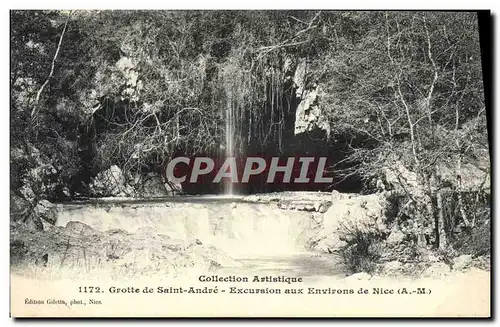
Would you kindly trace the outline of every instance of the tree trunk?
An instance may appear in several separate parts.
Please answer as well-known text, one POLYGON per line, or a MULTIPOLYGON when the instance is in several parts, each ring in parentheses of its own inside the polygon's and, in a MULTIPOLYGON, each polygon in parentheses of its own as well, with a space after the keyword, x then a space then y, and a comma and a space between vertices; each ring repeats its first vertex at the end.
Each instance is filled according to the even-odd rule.
POLYGON ((471 225, 464 207, 464 205, 462 193, 462 186, 461 165, 461 157, 460 154, 457 160, 457 189, 458 205, 461 217, 464 223, 467 227, 471 225))
POLYGON ((446 227, 445 222, 442 203, 442 193, 439 191, 437 191, 436 195, 436 199, 437 219, 438 217, 437 224, 437 230, 436 232, 437 238, 438 241, 439 239, 438 248, 445 248, 447 245, 446 227))
POLYGON ((427 186, 428 194, 430 198, 430 203, 429 207, 430 211, 430 215, 433 219, 434 223, 434 230, 435 240, 434 247, 438 249, 446 247, 447 240, 445 224, 442 201, 442 192, 439 188, 438 174, 434 172, 429 177, 427 181, 427 186), (433 182, 436 185, 432 185, 433 182))
POLYGON ((52 60, 50 73, 49 74, 47 78, 43 84, 37 92, 36 97, 34 102, 34 106, 31 112, 31 115, 32 119, 35 117, 38 112, 39 108, 38 104, 40 99, 40 97, 44 89, 48 84, 54 73, 55 64, 59 53, 61 48, 62 43, 67 27, 69 21, 71 17, 71 12, 68 16, 68 18, 65 23, 61 34, 59 40, 58 45, 56 49, 56 51, 52 60))
POLYGON ((435 236, 434 247, 437 249, 441 248, 440 247, 440 242, 441 244, 439 229, 440 229, 439 216, 438 211, 437 196, 429 191, 430 203, 429 207, 428 205, 430 211, 430 215, 432 218, 434 222, 434 238, 435 236))

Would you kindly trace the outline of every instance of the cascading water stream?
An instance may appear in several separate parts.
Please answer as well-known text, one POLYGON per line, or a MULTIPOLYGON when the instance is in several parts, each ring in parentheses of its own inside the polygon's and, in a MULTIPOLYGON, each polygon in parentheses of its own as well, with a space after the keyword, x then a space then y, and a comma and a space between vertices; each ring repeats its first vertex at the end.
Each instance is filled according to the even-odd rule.
POLYGON ((76 204, 66 205, 58 212, 56 226, 63 227, 73 221, 77 221, 89 226, 98 231, 114 237, 131 237, 137 239, 144 238, 144 247, 161 256, 163 251, 154 245, 159 238, 168 239, 169 244, 178 248, 185 247, 185 252, 195 242, 209 249, 220 251, 217 258, 230 258, 242 264, 218 267, 213 273, 225 275, 237 274, 245 276, 256 274, 286 274, 292 276, 308 276, 316 278, 323 276, 335 276, 340 274, 341 267, 332 263, 332 259, 329 255, 313 254, 309 251, 309 240, 318 224, 310 217, 310 212, 290 210, 283 210, 266 203, 254 203, 236 199, 229 201, 217 197, 200 199, 195 204, 187 198, 183 201, 171 202, 166 205, 163 201, 128 204, 76 204))

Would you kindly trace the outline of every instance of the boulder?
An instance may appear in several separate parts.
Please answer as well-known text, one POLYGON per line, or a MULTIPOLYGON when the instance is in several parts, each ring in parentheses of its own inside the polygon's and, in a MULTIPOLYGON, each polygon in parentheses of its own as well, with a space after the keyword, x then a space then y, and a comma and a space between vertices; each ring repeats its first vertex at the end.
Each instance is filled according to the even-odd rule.
POLYGON ((382 268, 382 272, 386 274, 391 274, 400 273, 403 271, 403 267, 404 268, 402 263, 396 260, 393 261, 383 264, 382 268))
POLYGON ((97 231, 88 225, 81 222, 75 221, 69 221, 66 225, 66 230, 80 235, 93 235, 98 233, 97 231))
POLYGON ((91 181, 90 185, 90 190, 92 195, 97 196, 120 196, 125 194, 125 179, 121 169, 118 166, 114 165, 108 169, 101 172, 91 181))
POLYGON ((427 260, 431 262, 439 262, 439 258, 437 256, 433 254, 429 254, 427 257, 427 260))
POLYGON ((345 280, 369 280, 373 277, 371 275, 365 272, 359 272, 361 273, 356 273, 352 275, 345 278, 345 280))
POLYGON ((333 253, 340 248, 346 245, 346 242, 339 239, 338 235, 335 235, 335 233, 320 229, 314 236, 313 234, 311 238, 308 242, 308 244, 311 244, 311 248, 318 251, 325 253, 333 253))
POLYGON ((449 266, 446 264, 442 262, 438 262, 434 263, 425 270, 423 274, 426 277, 438 277, 445 276, 449 274, 451 270, 449 266))
POLYGON ((336 202, 335 201, 340 199, 342 198, 342 194, 338 191, 336 190, 332 190, 331 195, 332 202, 336 202))
POLYGON ((472 263, 472 256, 470 255, 462 255, 453 259, 453 266, 454 270, 461 270, 469 267, 472 263))
POLYGON ((212 246, 201 246, 199 240, 196 240, 195 244, 199 246, 192 247, 189 251, 192 251, 203 258, 204 258, 211 262, 216 263, 216 266, 221 267, 242 267, 243 265, 242 263, 229 257, 227 254, 216 248, 212 246))
POLYGON ((56 223, 57 217, 57 207, 48 201, 46 200, 40 200, 34 208, 28 201, 23 198, 13 194, 11 194, 11 217, 13 221, 22 222, 31 230, 46 230, 56 223))
POLYGON ((37 203, 33 210, 33 214, 37 216, 41 219, 53 225, 56 223, 57 219, 57 206, 46 200, 42 200, 37 203))
POLYGON ((314 209, 316 212, 325 213, 332 204, 332 202, 330 201, 318 201, 314 203, 314 209))
POLYGON ((145 178, 142 188, 140 192, 142 196, 151 197, 155 197, 168 196, 169 194, 166 186, 163 180, 160 175, 154 174, 148 174, 145 178))
POLYGON ((399 193, 403 194, 408 190, 413 194, 420 194, 423 189, 423 185, 420 184, 416 173, 411 171, 400 161, 393 162, 386 167, 382 169, 383 171, 384 177, 386 184, 390 186, 390 188, 395 190, 399 193))
POLYGON ((119 196, 125 196, 129 197, 130 196, 132 197, 137 196, 137 192, 133 187, 128 184, 125 184, 123 188, 122 187, 122 192, 120 192, 119 196))
POLYGON ((25 224, 28 230, 36 231, 40 231, 44 230, 44 226, 42 220, 36 215, 31 215, 25 219, 25 224))
POLYGON ((397 225, 395 225, 391 230, 391 232, 388 237, 386 241, 388 245, 393 246, 395 246, 401 243, 405 238, 405 234, 401 231, 397 225))
POLYGON ((440 260, 440 258, 435 254, 437 253, 427 250, 421 249, 419 255, 419 257, 420 261, 425 262, 432 262, 430 263, 439 262, 440 260))

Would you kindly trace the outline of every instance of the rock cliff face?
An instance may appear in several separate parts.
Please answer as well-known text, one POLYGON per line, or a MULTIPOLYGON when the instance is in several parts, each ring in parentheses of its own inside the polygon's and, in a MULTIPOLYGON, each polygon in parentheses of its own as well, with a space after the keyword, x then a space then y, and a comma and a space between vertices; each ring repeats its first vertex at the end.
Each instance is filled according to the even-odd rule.
POLYGON ((345 194, 334 192, 332 195, 331 205, 324 214, 318 227, 316 232, 309 241, 313 249, 325 252, 335 252, 346 244, 343 238, 346 234, 346 230, 358 230, 365 233, 372 231, 377 232, 388 232, 388 227, 385 220, 385 213, 387 204, 386 199, 384 194, 361 195, 345 194))
POLYGON ((302 60, 297 66, 293 80, 296 88, 296 97, 299 102, 296 111, 294 135, 296 135, 312 131, 318 129, 325 131, 329 136, 330 132, 330 127, 321 109, 319 96, 320 92, 320 86, 315 83, 311 85, 306 85, 307 67, 307 60, 302 60))
MULTIPOLYGON (((457 156, 450 156, 445 160, 441 160, 437 165, 437 173, 441 183, 449 188, 458 189, 465 191, 474 191, 483 190, 489 193, 491 188, 490 171, 490 163, 487 151, 477 149, 472 154, 461 159, 459 170, 457 164, 459 160, 457 156)), ((401 193, 408 191, 414 194, 418 194, 423 192, 424 186, 419 179, 416 173, 410 170, 399 160, 391 160, 390 155, 387 159, 386 165, 382 170, 381 177, 389 189, 394 189, 401 193)))

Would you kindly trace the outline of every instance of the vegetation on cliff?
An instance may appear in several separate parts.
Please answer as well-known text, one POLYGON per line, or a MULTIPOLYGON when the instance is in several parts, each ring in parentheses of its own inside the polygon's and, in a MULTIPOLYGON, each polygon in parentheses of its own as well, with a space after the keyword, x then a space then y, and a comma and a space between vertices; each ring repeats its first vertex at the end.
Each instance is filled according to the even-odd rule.
POLYGON ((160 174, 165 163, 176 154, 217 156, 224 153, 228 112, 234 124, 234 154, 255 154, 288 155, 297 153, 327 155, 335 159, 331 168, 337 179, 329 190, 339 188, 346 179, 343 190, 368 192, 395 190, 393 219, 402 223, 409 219, 415 223, 416 244, 443 246, 456 240, 456 228, 468 231, 472 244, 477 237, 475 230, 488 230, 490 169, 486 114, 477 14, 464 12, 376 12, 296 11, 11 11, 11 193, 13 216, 16 220, 32 216, 40 200, 59 200, 93 193, 90 188, 96 176, 112 167, 119 167, 126 181, 152 173, 160 174))

